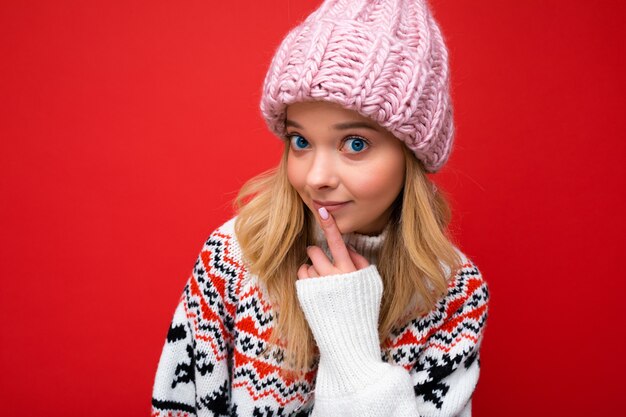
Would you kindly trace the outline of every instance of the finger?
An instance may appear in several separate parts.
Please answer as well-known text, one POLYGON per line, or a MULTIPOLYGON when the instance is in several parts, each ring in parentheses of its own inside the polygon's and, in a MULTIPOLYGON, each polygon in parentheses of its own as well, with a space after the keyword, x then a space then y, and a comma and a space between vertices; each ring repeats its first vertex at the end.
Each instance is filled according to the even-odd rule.
POLYGON ((356 270, 356 269, 351 259, 340 232, 332 215, 322 206, 318 211, 321 227, 323 231, 336 266, 338 268, 343 272, 351 272, 356 270))
POLYGON ((358 270, 365 268, 370 265, 368 260, 364 257, 355 251, 352 247, 348 246, 349 256, 350 254, 351 259, 355 266, 358 270))
POLYGON ((318 272, 322 275, 331 275, 337 273, 337 269, 331 262, 321 248, 317 246, 309 246, 306 251, 310 259, 312 264, 318 272))
POLYGON ((298 279, 305 279, 309 278, 308 271, 308 265, 304 264, 300 266, 297 272, 297 275, 298 279))
POLYGON ((315 270, 317 269, 312 265, 308 267, 308 277, 310 278, 315 277, 319 277, 319 273, 315 270))

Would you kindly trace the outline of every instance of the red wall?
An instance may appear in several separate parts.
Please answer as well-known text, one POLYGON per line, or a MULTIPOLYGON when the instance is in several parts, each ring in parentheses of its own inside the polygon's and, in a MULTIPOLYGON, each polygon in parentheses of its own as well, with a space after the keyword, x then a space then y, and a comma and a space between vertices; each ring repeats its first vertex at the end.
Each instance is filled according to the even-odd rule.
MULTIPOLYGON (((87 1, 5 2, 0 6, 0 164, 1 292, 0 389, 3 415, 80 416, 147 416, 154 373, 173 310, 202 243, 210 231, 232 215, 228 204, 245 179, 276 164, 280 153, 279 141, 267 131, 257 109, 262 82, 273 51, 288 30, 318 5, 318 1, 276 0, 235 2, 87 1)), ((455 235, 489 281, 492 301, 482 353, 482 374, 474 400, 475 416, 621 415, 626 359, 623 304, 626 282, 618 264, 626 258, 624 206, 626 147, 625 98, 626 51, 623 1, 433 1, 432 6, 444 32, 450 52, 457 135, 453 154, 446 168, 434 177, 453 197, 455 235)))

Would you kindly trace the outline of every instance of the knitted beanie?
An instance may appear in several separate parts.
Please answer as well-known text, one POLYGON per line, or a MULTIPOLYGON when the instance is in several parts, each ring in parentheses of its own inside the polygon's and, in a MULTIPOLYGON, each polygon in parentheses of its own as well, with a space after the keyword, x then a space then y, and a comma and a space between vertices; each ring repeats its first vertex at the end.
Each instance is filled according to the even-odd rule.
POLYGON ((322 100, 333 102, 375 121, 405 143, 423 163, 428 172, 436 172, 444 165, 450 155, 454 134, 452 105, 449 93, 449 73, 447 51, 439 28, 424 0, 325 0, 321 6, 288 33, 275 53, 265 78, 260 105, 261 112, 270 130, 281 138, 285 136, 286 107, 294 102, 322 100))

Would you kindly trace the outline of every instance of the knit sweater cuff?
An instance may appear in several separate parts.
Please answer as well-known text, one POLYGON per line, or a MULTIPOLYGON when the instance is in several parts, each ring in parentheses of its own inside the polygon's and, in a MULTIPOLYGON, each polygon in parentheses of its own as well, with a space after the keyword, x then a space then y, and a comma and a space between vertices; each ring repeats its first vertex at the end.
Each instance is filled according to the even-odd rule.
POLYGON ((379 311, 383 288, 382 281, 375 265, 371 265, 363 269, 349 273, 298 280, 296 284, 298 298, 320 351, 320 360, 316 385, 316 393, 329 396, 342 395, 354 392, 376 379, 382 370, 386 368, 381 356, 378 329, 379 311))

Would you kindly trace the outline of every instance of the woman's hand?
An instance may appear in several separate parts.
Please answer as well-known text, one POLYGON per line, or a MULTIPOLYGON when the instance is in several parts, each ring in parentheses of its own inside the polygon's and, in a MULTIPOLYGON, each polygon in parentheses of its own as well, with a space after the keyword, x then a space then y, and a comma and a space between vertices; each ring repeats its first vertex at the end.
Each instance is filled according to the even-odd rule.
POLYGON ((346 273, 362 269, 369 266, 369 262, 364 257, 345 245, 340 232, 332 216, 324 207, 319 209, 319 220, 331 253, 334 260, 334 265, 329 259, 319 246, 308 246, 307 253, 313 264, 313 265, 304 264, 299 267, 297 274, 298 279, 302 279, 346 273))

